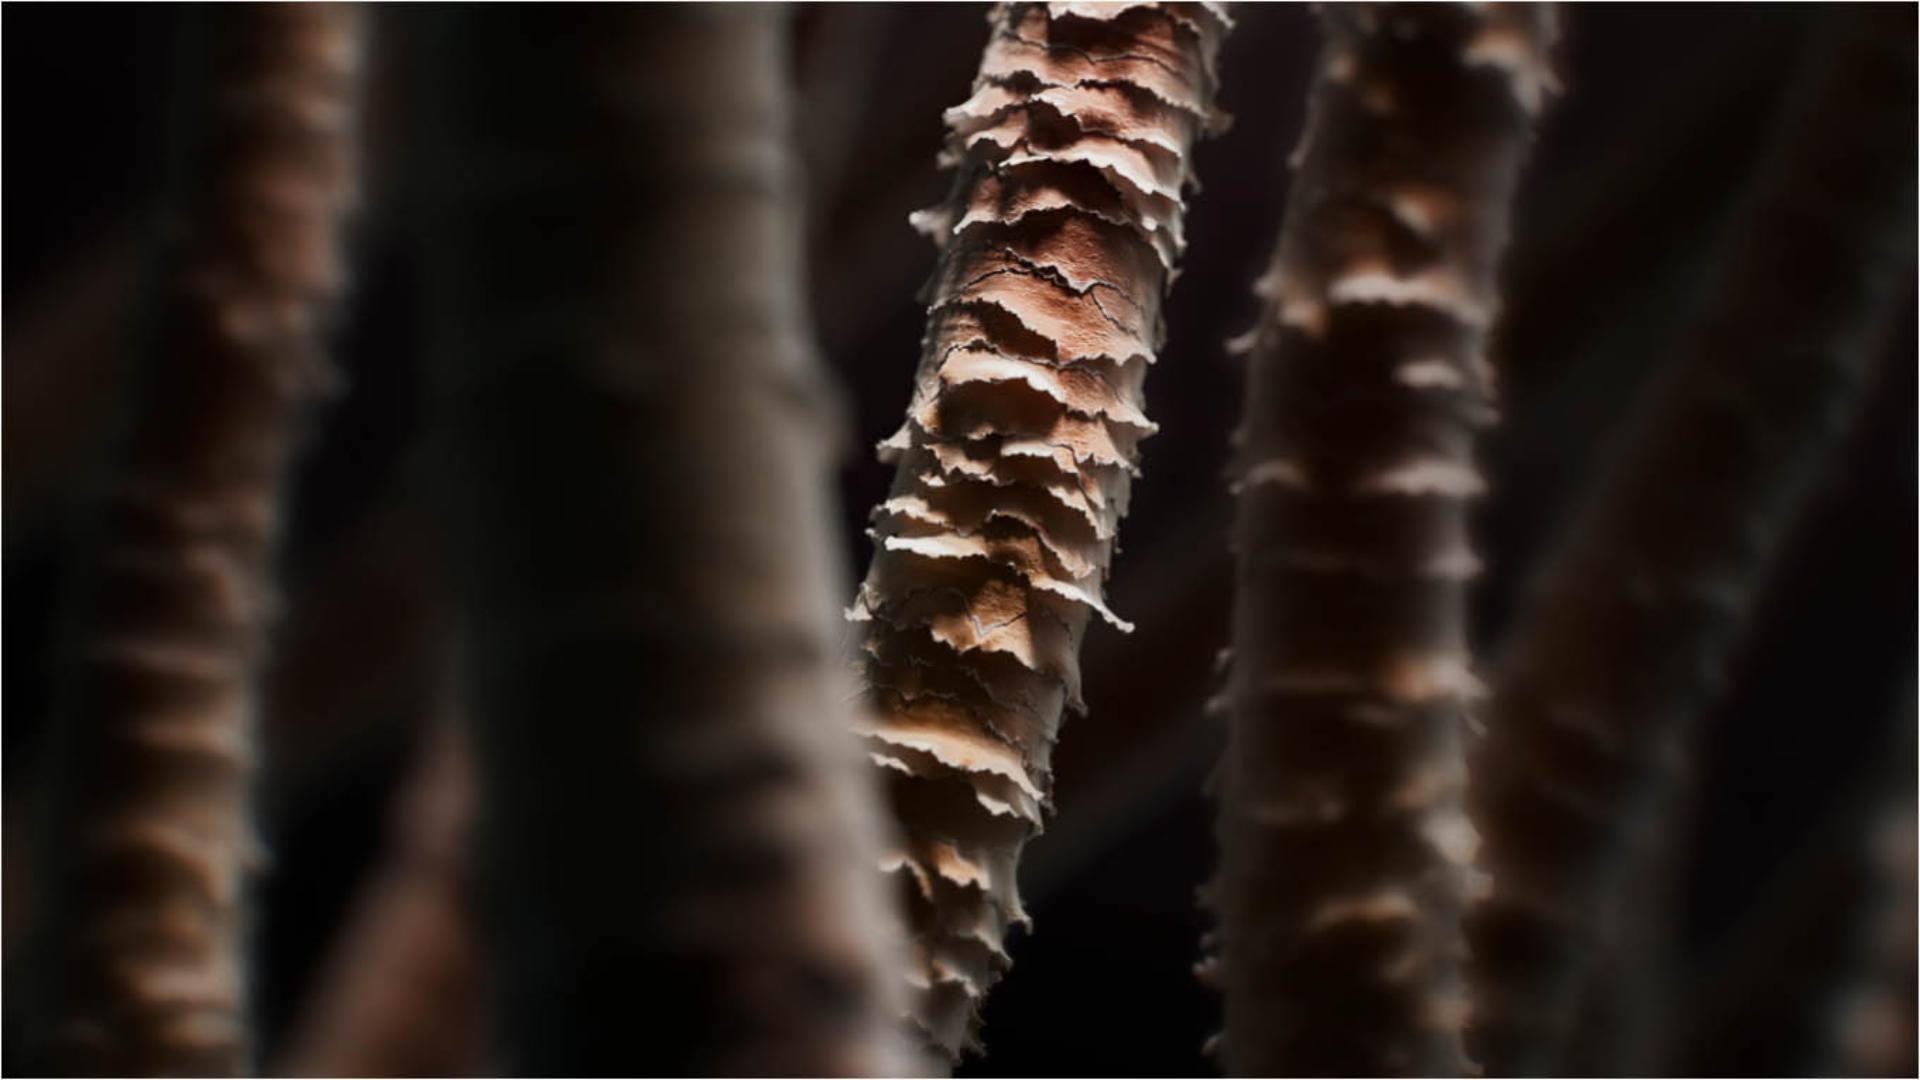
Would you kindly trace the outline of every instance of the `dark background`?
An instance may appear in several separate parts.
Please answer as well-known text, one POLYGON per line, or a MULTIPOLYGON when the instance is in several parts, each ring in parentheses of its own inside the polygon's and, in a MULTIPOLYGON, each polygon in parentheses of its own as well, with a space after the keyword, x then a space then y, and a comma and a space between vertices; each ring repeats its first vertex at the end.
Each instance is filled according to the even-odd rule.
MULTIPOLYGON (((1238 369, 1220 345, 1254 317, 1250 287, 1276 234, 1318 37, 1306 7, 1247 7, 1222 59, 1232 131, 1200 149, 1189 255, 1169 306, 1170 339, 1148 388, 1155 420, 1110 600, 1140 631, 1095 630, 1086 646, 1089 716, 1070 722, 1058 760, 1058 817, 1022 868, 1037 931, 1014 944, 1015 970, 991 997, 979 1074, 1193 1074, 1218 1006, 1189 976, 1203 922, 1192 900, 1213 859, 1209 809, 1198 790, 1221 734, 1202 710, 1229 615, 1227 437, 1238 411, 1238 369)), ((1832 8, 1730 5, 1574 7, 1559 54, 1567 92, 1550 113, 1518 207, 1498 347, 1506 421, 1487 449, 1493 493, 1479 512, 1485 576, 1475 611, 1482 646, 1495 650, 1514 603, 1654 373, 1681 353, 1800 62, 1832 8)), ((1909 308, 1858 422, 1774 574, 1723 697, 1700 728, 1677 834, 1674 996, 1701 1013, 1672 1068, 1788 1074, 1820 1067, 1806 1008, 1840 964, 1852 911, 1831 885, 1883 772, 1913 774, 1911 743, 1915 641, 1915 355, 1909 308)), ((270 1062, 392 821, 390 800, 432 705, 440 656, 437 580, 417 465, 424 330, 410 207, 432 194, 408 187, 407 34, 398 28, 380 40, 369 124, 371 182, 354 240, 362 268, 336 338, 347 387, 315 426, 296 476, 282 558, 285 605, 261 722, 268 753, 259 802, 273 861, 261 884, 259 1011, 270 1062)), ((163 176, 168 88, 180 11, 155 6, 11 6, 5 16, 4 483, 5 941, 11 953, 28 921, 24 848, 77 514, 109 443, 163 176)), ((986 29, 981 7, 847 5, 802 9, 796 19, 797 128, 810 171, 811 286, 822 352, 844 387, 849 444, 841 479, 849 581, 865 568, 864 516, 890 478, 868 449, 897 424, 916 357, 923 311, 913 298, 934 257, 904 219, 946 191, 934 164, 942 109, 965 99, 986 29)))

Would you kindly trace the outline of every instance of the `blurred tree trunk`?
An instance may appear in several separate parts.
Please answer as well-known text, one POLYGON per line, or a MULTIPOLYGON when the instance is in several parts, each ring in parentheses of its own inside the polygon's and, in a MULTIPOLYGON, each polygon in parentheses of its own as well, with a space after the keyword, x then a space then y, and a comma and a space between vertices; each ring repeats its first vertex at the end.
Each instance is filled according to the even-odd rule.
POLYGON ((284 476, 308 407, 328 384, 321 342, 324 315, 344 283, 338 242, 343 215, 356 197, 355 100, 361 72, 361 15, 347 6, 286 5, 218 8, 199 13, 179 109, 178 161, 153 305, 154 328, 128 395, 127 429, 111 477, 75 623, 56 745, 53 802, 41 819, 43 869, 32 1044, 36 1070, 149 1075, 238 1074, 248 1070, 244 961, 245 878, 255 843, 247 815, 257 675, 274 606, 270 569, 284 476))
POLYGON ((482 971, 473 940, 468 837, 473 807, 470 760, 460 708, 444 694, 437 715, 427 727, 418 756, 391 816, 389 848, 360 894, 274 1076, 463 1076, 486 1072, 481 1035, 482 971))
POLYGON ((1586 507, 1522 612, 1500 664, 1488 737, 1475 751, 1473 800, 1494 892, 1473 917, 1477 1051, 1492 1074, 1541 1074, 1560 1069, 1586 973, 1614 936, 1620 884, 1641 869, 1651 811, 1672 787, 1686 736, 1735 646, 1753 598, 1839 427, 1859 399, 1866 369, 1910 279, 1914 186, 1911 99, 1914 76, 1911 9, 1851 11, 1836 19, 1838 40, 1825 49, 1760 185, 1709 319, 1629 434, 1624 455, 1586 507))
POLYGON ((951 1058, 977 1044, 979 1002, 1009 965, 1004 936, 1025 918, 1014 879, 1021 847, 1039 826, 1050 788, 1050 759, 1063 708, 1081 709, 1078 648, 1091 612, 1129 630, 1101 599, 1119 521, 1125 511, 1140 438, 1152 433, 1140 390, 1164 334, 1159 308, 1179 252, 1191 147, 1213 121, 1214 61, 1227 24, 1207 5, 999 5, 971 99, 949 111, 946 163, 959 171, 950 201, 914 219, 944 249, 926 293, 930 314, 905 425, 881 445, 881 458, 899 466, 890 497, 874 511, 877 552, 851 615, 865 630, 864 676, 876 719, 861 729, 888 784, 903 837, 883 862, 905 896, 914 942, 912 1020, 926 1041, 951 1058))
POLYGON ((1846 923, 1853 931, 1846 957, 1852 967, 1833 999, 1827 1002, 1827 1024, 1832 1040, 1829 1057, 1815 1066, 1828 1075, 1904 1077, 1916 1075, 1916 1001, 1920 996, 1920 974, 1916 970, 1916 864, 1919 857, 1915 808, 1915 700, 1910 687, 1895 721, 1899 732, 1877 778, 1881 788, 1870 816, 1855 833, 1854 870, 1864 881, 1865 900, 1846 923))
POLYGON ((1871 756, 1808 824, 1799 842, 1777 856, 1767 876, 1754 884, 1751 901, 1727 921, 1714 948, 1695 960, 1685 982, 1669 993, 1672 1013, 1659 1056, 1643 1071, 1651 1075, 1913 1076, 1915 972, 1913 866, 1914 859, 1915 701, 1910 680, 1871 746, 1871 756))
POLYGON ((615 1071, 821 1075, 908 1072, 892 1032, 899 975, 888 961, 893 922, 871 868, 880 820, 848 730, 853 699, 836 646, 837 554, 824 487, 838 420, 813 355, 801 299, 797 172, 789 143, 785 15, 767 6, 476 7, 430 13, 429 130, 437 147, 436 303, 444 318, 436 363, 449 535, 464 606, 465 693, 477 768, 481 899, 505 1070, 558 1075, 615 1071))
POLYGON ((1238 595, 1228 689, 1229 743, 1219 774, 1221 868, 1209 894, 1221 920, 1216 978, 1226 992, 1225 1060, 1231 1075, 1459 1075, 1465 1072, 1462 916, 1475 837, 1464 815, 1463 719, 1477 686, 1470 672, 1464 595, 1479 566, 1467 540, 1468 506, 1484 489, 1475 464, 1476 433, 1493 419, 1494 376, 1482 352, 1497 310, 1496 269, 1533 120, 1551 84, 1544 57, 1553 32, 1549 7, 1358 5, 1325 10, 1326 44, 1279 247, 1258 292, 1267 300, 1250 346, 1238 482, 1238 595))

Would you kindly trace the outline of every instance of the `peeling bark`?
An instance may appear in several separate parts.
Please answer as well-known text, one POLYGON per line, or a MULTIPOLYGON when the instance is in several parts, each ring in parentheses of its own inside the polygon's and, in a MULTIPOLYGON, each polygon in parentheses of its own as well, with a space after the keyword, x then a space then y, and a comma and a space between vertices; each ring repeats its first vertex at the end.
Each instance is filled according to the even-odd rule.
POLYGON ((859 729, 887 783, 903 836, 881 863, 904 893, 913 939, 911 1020, 925 1040, 952 1058, 978 1045, 979 1002, 1008 967, 1007 930, 1026 921, 1014 879, 1021 846, 1040 828, 1050 789, 1050 757, 1064 708, 1082 710, 1078 651, 1090 614, 1129 630, 1102 596, 1141 441, 1155 429, 1143 412, 1142 382, 1162 340, 1161 302, 1181 248, 1182 201, 1195 141, 1220 119, 1212 108, 1215 57, 1228 22, 1212 4, 999 4, 971 99, 946 112, 949 135, 943 162, 958 172, 950 201, 913 219, 943 250, 927 290, 928 326, 905 425, 879 447, 882 460, 899 466, 891 496, 874 511, 876 555, 850 614, 864 629, 863 673, 874 717, 859 729))
POLYGON ((911 1072, 893 1027, 899 978, 888 954, 891 919, 872 867, 881 819, 848 729, 853 695, 837 658, 836 579, 825 484, 834 415, 809 340, 800 289, 798 182, 788 134, 784 15, 772 7, 670 5, 537 11, 488 7, 435 11, 433 99, 438 175, 439 398, 451 542, 464 605, 465 684, 478 780, 481 891, 505 1070, 549 1076, 631 1070, 676 1074, 833 1075, 911 1072))
POLYGON ((243 939, 247 871, 259 861, 247 813, 258 673, 275 604, 270 576, 283 479, 308 409, 330 384, 321 339, 324 318, 344 283, 341 224, 356 198, 355 98, 361 80, 362 16, 350 6, 288 5, 209 10, 188 59, 190 87, 182 100, 181 151, 154 303, 153 335, 136 378, 125 433, 99 516, 99 539, 67 664, 53 803, 44 817, 38 1020, 29 1036, 38 1069, 86 1074, 237 1075, 248 1068, 243 939))
POLYGON ((1566 547, 1536 584, 1500 665, 1488 736, 1475 751, 1473 802, 1494 887, 1471 921, 1476 970, 1476 1048, 1492 1073, 1540 1075, 1559 1068, 1585 974, 1608 940, 1620 884, 1641 865, 1650 810, 1674 784, 1684 739, 1733 649, 1756 592, 1840 425, 1859 398, 1865 368, 1910 279, 1914 170, 1909 102, 1914 78, 1910 11, 1850 13, 1789 123, 1749 213, 1712 314, 1630 433, 1626 452, 1578 519, 1566 547))
POLYGON ((1485 487, 1473 463, 1477 433, 1493 419, 1493 376, 1482 350, 1497 307, 1496 268, 1533 120, 1553 83, 1544 58, 1552 36, 1551 9, 1533 6, 1332 6, 1323 15, 1327 40, 1274 267, 1255 288, 1265 301, 1258 325, 1231 347, 1250 353, 1237 482, 1238 599, 1228 686, 1229 744, 1216 779, 1222 864, 1204 899, 1219 915, 1218 953, 1200 971, 1226 993, 1225 1063, 1233 1075, 1459 1075, 1465 1071, 1461 920, 1476 837, 1463 812, 1463 719, 1479 688, 1469 669, 1464 595, 1479 566, 1467 539, 1468 505, 1485 487))

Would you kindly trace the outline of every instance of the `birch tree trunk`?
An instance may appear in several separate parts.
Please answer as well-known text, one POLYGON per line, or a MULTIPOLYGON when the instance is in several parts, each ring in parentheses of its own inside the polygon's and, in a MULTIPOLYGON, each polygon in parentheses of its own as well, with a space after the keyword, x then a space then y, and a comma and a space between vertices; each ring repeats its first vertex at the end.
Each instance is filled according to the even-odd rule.
POLYGON ((1194 143, 1216 118, 1211 104, 1224 18, 1207 4, 999 4, 971 99, 949 111, 946 163, 958 171, 949 202, 914 219, 943 249, 926 297, 930 314, 906 422, 879 450, 898 469, 890 497, 874 510, 876 554, 851 614, 866 633, 862 672, 876 717, 860 729, 886 782, 903 836, 882 863, 902 890, 912 927, 912 1023, 927 1042, 951 1058, 978 1044, 979 1002, 1010 964, 1004 941, 1011 925, 1026 922, 1014 878, 1022 845, 1039 828, 1050 788, 1050 757, 1064 708, 1081 709, 1078 648, 1091 613, 1129 630, 1101 599, 1119 520, 1125 512, 1139 440, 1155 430, 1143 411, 1142 383, 1164 336, 1159 307, 1183 243, 1181 223, 1194 143))
POLYGON ((1208 898, 1219 914, 1219 955, 1202 969, 1226 991, 1225 1061, 1231 1075, 1461 1075, 1465 1070, 1462 918, 1475 839, 1464 813, 1463 717, 1475 692, 1465 629, 1465 591, 1478 566, 1467 539, 1468 504, 1484 490, 1474 459, 1477 432, 1493 419, 1494 376, 1482 352, 1497 309, 1495 272, 1532 121, 1547 91, 1551 8, 1361 5, 1325 9, 1326 44, 1275 263, 1256 289, 1267 301, 1249 347, 1235 534, 1238 590, 1228 691, 1229 745, 1217 776, 1222 864, 1208 898))
POLYGON ((445 317, 437 363, 450 539, 464 600, 464 651, 478 785, 481 883, 504 1068, 514 1073, 893 1074, 914 1068, 892 1037, 898 974, 888 963, 892 920, 871 867, 880 819, 848 729, 854 700, 835 644, 838 577, 824 484, 836 419, 810 346, 799 281, 798 181, 789 144, 784 15, 770 7, 667 5, 548 9, 477 7, 432 13, 438 67, 427 89, 438 150, 437 304, 445 317))
POLYGON ((256 861, 247 812, 258 674, 273 608, 270 568, 286 470, 308 408, 328 384, 322 324, 345 279, 339 244, 342 219, 356 197, 354 107, 361 72, 362 16, 344 5, 261 5, 202 11, 180 107, 179 155, 154 295, 152 336, 135 370, 123 440, 98 522, 100 533, 67 664, 52 802, 43 818, 39 961, 32 1048, 37 1069, 85 1074, 238 1075, 248 1068, 245 960, 246 872, 256 861))
POLYGON ((1641 865, 1650 810, 1671 790, 1691 723, 1707 702, 1767 569, 1842 422, 1858 399, 1866 368, 1910 281, 1914 188, 1912 12, 1889 8, 1836 15, 1837 39, 1825 49, 1741 228, 1742 238, 1705 324, 1630 433, 1626 452, 1577 520, 1564 548, 1536 584, 1500 664, 1487 736, 1474 755, 1474 806, 1494 891, 1473 917, 1477 1049, 1490 1073, 1540 1075, 1558 1070, 1586 973, 1607 941, 1621 883, 1641 865))

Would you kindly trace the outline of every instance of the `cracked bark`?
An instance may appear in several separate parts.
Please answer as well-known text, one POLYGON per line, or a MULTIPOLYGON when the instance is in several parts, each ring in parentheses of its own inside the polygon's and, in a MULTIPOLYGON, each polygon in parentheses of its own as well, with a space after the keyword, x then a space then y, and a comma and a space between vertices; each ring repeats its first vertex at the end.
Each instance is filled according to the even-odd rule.
POLYGON ((1499 667, 1488 737, 1475 750, 1473 802, 1494 890, 1470 921, 1476 961, 1476 1048, 1491 1073, 1537 1074, 1558 1069, 1586 972, 1611 933, 1607 925, 1621 882, 1639 866, 1650 809, 1673 786, 1683 740, 1735 645, 1746 613, 1837 429, 1859 398, 1864 368, 1909 279, 1914 168, 1910 119, 1890 103, 1911 100, 1911 13, 1850 12, 1810 81, 1749 210, 1712 314, 1641 416, 1623 457, 1583 511, 1564 549, 1537 583, 1499 667))
POLYGON ((1477 692, 1465 635, 1465 591, 1478 566, 1467 539, 1467 506, 1484 488, 1473 459, 1478 431, 1493 420, 1493 374, 1482 352, 1497 306, 1495 272, 1533 119, 1553 84, 1544 57, 1552 36, 1551 8, 1360 5, 1326 9, 1326 43, 1274 266, 1255 289, 1265 300, 1258 325, 1231 347, 1250 353, 1238 468, 1237 579, 1232 662, 1222 703, 1229 716, 1229 745, 1216 777, 1221 868, 1203 898, 1219 916, 1217 955, 1202 961, 1201 977, 1225 990, 1224 1060, 1231 1075, 1459 1075, 1466 1071, 1461 927, 1475 837, 1463 811, 1465 713, 1477 692))
POLYGON ((362 16, 345 5, 289 5, 209 10, 188 54, 178 164, 153 302, 153 324, 99 517, 99 544, 75 621, 54 767, 58 777, 43 824, 43 929, 37 946, 42 982, 29 1041, 39 1070, 88 1074, 235 1075, 248 1068, 243 942, 247 871, 258 862, 246 808, 258 672, 274 607, 270 570, 284 475, 308 409, 329 385, 321 338, 324 318, 344 283, 339 231, 356 195, 355 99, 361 77, 362 16))
POLYGON ((1142 383, 1163 338, 1160 304, 1181 248, 1182 201, 1194 142, 1213 124, 1214 59, 1228 23, 1218 9, 1203 4, 999 4, 971 98, 946 113, 949 136, 942 162, 958 171, 951 199, 913 219, 942 249, 926 293, 928 324, 905 426, 880 446, 881 459, 899 466, 891 494, 874 512, 876 555, 850 615, 864 630, 862 670, 874 716, 859 728, 886 782, 902 837, 881 863, 900 888, 911 925, 911 1021, 925 1041, 952 1058, 978 1045, 979 1002, 1008 967, 1007 930, 1026 921, 1014 879, 1021 846, 1040 827, 1050 788, 1050 756, 1064 708, 1081 709, 1078 648, 1091 613, 1128 630, 1102 599, 1119 520, 1125 512, 1140 440, 1155 430, 1143 412, 1142 383))
POLYGON ((760 6, 597 7, 560 12, 477 8, 429 12, 438 68, 428 86, 441 180, 438 394, 450 539, 464 606, 463 644, 479 798, 479 873, 504 1069, 546 1075, 645 1068, 666 1073, 781 1075, 901 1074, 916 1068, 895 1037, 889 913, 872 867, 881 820, 848 730, 853 695, 837 657, 836 580, 825 485, 834 416, 803 311, 781 11, 760 6))

